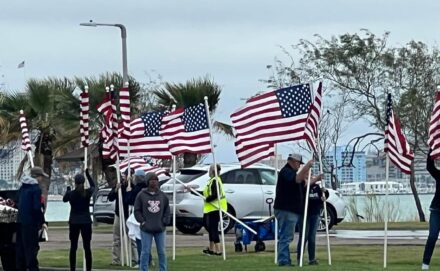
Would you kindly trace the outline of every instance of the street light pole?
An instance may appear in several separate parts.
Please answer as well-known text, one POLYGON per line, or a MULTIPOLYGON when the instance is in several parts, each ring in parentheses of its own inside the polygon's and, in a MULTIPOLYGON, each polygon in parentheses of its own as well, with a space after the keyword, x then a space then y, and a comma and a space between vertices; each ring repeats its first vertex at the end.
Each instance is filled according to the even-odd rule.
POLYGON ((127 54, 127 44, 126 42, 127 38, 127 34, 125 26, 121 24, 115 24, 97 23, 90 20, 90 22, 88 23, 80 23, 81 26, 95 27, 100 26, 109 26, 116 27, 120 28, 121 32, 122 46, 122 54, 123 74, 123 85, 128 82, 128 75, 127 54))

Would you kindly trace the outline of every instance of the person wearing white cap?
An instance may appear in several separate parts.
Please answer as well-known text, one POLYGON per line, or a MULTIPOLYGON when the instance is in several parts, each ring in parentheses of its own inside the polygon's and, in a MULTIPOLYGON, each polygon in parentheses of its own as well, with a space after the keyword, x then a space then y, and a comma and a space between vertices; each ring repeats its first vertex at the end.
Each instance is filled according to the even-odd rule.
MULTIPOLYGON (((292 265, 290 256, 289 245, 293 240, 295 228, 297 224, 301 226, 302 217, 304 210, 304 198, 305 194, 304 187, 304 182, 313 163, 313 160, 308 161, 302 168, 303 160, 301 155, 295 153, 289 155, 286 165, 280 170, 276 187, 276 194, 274 206, 274 211, 279 227, 278 254, 278 266, 290 266, 292 265)), ((312 178, 311 184, 320 180, 321 176, 312 178)))
POLYGON ((32 167, 29 175, 25 176, 21 179, 22 184, 18 192, 18 207, 17 222, 16 245, 16 264, 17 270, 27 270, 34 271, 39 270, 37 257, 39 249, 39 231, 43 226, 44 222, 43 203, 42 191, 38 184, 43 180, 43 178, 48 176, 41 167, 32 167))

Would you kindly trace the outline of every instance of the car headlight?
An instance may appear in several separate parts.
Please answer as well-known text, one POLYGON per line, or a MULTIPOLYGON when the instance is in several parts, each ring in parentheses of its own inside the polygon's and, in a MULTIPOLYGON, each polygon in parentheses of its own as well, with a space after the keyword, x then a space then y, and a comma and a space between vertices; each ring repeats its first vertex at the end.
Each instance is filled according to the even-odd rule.
POLYGON ((335 195, 342 199, 342 194, 340 192, 336 191, 335 190, 335 195))

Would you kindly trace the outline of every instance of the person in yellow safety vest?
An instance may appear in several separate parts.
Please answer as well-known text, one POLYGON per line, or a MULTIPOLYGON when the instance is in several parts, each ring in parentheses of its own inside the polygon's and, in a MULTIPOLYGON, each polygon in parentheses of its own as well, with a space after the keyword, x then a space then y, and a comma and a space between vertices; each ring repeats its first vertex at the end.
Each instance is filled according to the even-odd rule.
MULTIPOLYGON (((211 164, 209 171, 209 175, 210 179, 204 189, 203 194, 205 198, 204 207, 204 213, 206 221, 208 233, 209 233, 209 247, 203 250, 203 253, 209 255, 222 255, 220 248, 220 241, 218 228, 220 219, 219 208, 219 204, 222 210, 227 211, 227 202, 221 178, 217 176, 217 182, 215 177, 214 164, 211 164), (218 200, 217 185, 220 192, 220 205, 218 200)), ((217 174, 219 176, 221 168, 219 164, 217 164, 217 174)))

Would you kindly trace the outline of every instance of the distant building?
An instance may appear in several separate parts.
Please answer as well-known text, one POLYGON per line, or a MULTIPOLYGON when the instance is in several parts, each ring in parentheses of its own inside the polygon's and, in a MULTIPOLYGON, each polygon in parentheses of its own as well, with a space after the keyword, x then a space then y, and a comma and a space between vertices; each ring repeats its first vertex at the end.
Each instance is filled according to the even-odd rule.
POLYGON ((278 163, 275 167, 276 161, 275 157, 271 157, 268 159, 267 159, 260 161, 260 162, 264 164, 278 169, 279 170, 286 164, 287 158, 283 158, 281 154, 278 154, 277 157, 278 163))
POLYGON ((7 148, 0 149, 0 179, 5 181, 12 185, 14 181, 16 181, 17 172, 21 162, 26 154, 20 147, 20 145, 14 143, 7 148))
MULTIPOLYGON (((332 151, 327 152, 323 158, 323 166, 326 172, 324 176, 326 180, 331 180, 331 174, 330 172, 333 167, 334 175, 336 170, 337 177, 340 184, 344 183, 359 182, 366 182, 366 157, 365 152, 361 151, 357 151, 353 152, 352 146, 337 146, 331 150, 332 151), (352 166, 348 166, 348 165, 353 154, 352 166)), ((313 172, 318 172, 319 167, 319 163, 315 163, 313 167, 313 172)))

